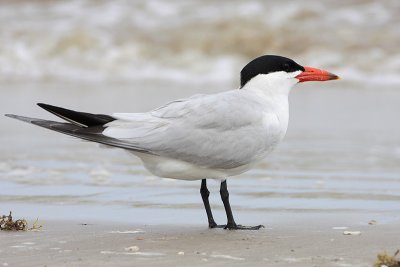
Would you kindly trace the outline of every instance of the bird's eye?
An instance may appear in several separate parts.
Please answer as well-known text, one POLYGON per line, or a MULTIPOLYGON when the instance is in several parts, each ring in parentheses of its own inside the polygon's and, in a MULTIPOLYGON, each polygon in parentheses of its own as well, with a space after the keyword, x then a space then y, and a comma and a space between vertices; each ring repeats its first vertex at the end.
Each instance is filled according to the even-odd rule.
POLYGON ((290 68, 289 64, 287 63, 286 62, 283 66, 283 70, 287 72, 289 72, 290 68))

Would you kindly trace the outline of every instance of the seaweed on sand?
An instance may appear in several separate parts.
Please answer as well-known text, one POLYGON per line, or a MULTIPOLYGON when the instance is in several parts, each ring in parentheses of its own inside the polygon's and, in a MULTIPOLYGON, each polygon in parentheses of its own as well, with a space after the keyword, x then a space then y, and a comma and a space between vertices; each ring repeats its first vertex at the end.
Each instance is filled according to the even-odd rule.
POLYGON ((33 231, 37 231, 42 228, 42 225, 38 225, 37 222, 39 220, 36 220, 31 228, 27 229, 28 224, 26 220, 24 219, 19 219, 15 221, 13 220, 12 216, 12 212, 10 211, 9 215, 4 215, 0 216, 0 230, 7 231, 24 231, 28 230, 33 231))
POLYGON ((4 215, 3 214, 0 218, 0 230, 13 231, 22 231, 26 230, 27 226, 27 221, 24 219, 19 219, 15 221, 13 221, 12 214, 11 210, 8 216, 4 215))
POLYGON ((386 252, 380 253, 377 255, 377 259, 374 265, 374 267, 380 267, 384 266, 391 267, 400 267, 400 259, 396 259, 397 255, 399 254, 400 250, 397 250, 393 256, 388 255, 386 252))

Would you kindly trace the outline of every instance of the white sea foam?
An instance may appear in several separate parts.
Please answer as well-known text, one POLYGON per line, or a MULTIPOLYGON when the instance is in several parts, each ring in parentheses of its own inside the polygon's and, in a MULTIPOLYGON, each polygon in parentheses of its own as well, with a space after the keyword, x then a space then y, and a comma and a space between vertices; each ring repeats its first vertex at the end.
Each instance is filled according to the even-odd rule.
POLYGON ((232 256, 230 255, 217 254, 213 254, 209 256, 213 258, 227 259, 239 261, 245 260, 245 258, 232 256))
POLYGON ((367 80, 371 83, 399 84, 400 59, 397 55, 397 45, 400 41, 400 34, 397 28, 400 18, 397 0, 381 3, 371 0, 352 6, 339 4, 335 1, 321 1, 296 2, 284 0, 271 2, 248 1, 231 4, 222 1, 209 3, 202 1, 170 1, 166 4, 160 1, 100 1, 77 0, 68 2, 52 1, 8 2, 3 4, 0 13, 0 22, 3 26, 0 38, 0 81, 41 81, 45 80, 106 81, 130 81, 140 79, 154 79, 155 74, 161 79, 188 83, 221 82, 225 83, 235 81, 242 66, 250 59, 261 54, 270 53, 291 56, 303 64, 325 67, 336 71, 346 80, 361 82, 367 80))
POLYGON ((140 230, 127 230, 125 231, 111 231, 110 233, 125 234, 134 234, 141 233, 145 233, 144 231, 140 230))
POLYGON ((126 252, 108 251, 100 251, 101 254, 106 254, 123 255, 130 255, 147 256, 162 256, 166 255, 164 253, 154 252, 126 252))

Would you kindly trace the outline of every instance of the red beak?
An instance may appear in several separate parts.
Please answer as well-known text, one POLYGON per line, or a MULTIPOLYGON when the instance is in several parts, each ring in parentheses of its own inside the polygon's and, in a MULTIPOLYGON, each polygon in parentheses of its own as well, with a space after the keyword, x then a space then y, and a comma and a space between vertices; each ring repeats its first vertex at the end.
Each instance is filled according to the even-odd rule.
POLYGON ((295 77, 300 81, 298 82, 315 81, 320 81, 335 80, 340 78, 338 76, 327 71, 316 68, 308 67, 304 67, 305 70, 301 73, 295 77))

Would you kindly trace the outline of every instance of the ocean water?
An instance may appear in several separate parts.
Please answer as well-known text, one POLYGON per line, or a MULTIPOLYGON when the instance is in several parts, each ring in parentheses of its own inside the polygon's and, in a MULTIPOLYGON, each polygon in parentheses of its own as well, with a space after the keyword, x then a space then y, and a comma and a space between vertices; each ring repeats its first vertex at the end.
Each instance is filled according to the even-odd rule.
MULTIPOLYGON (((290 95, 290 122, 287 136, 277 149, 251 171, 228 180, 232 205, 239 222, 260 223, 272 213, 314 214, 331 212, 380 214, 395 220, 400 210, 400 56, 397 49, 400 39, 400 1, 309 1, 305 2, 283 1, 232 1, 167 1, 39 1, 2 1, 0 12, 0 114, 10 113, 55 119, 52 115, 41 110, 34 103, 42 102, 94 113, 137 112, 149 110, 171 100, 199 93, 213 93, 237 88, 241 68, 251 59, 262 54, 279 54, 289 56, 301 64, 328 69, 342 77, 339 81, 298 85, 290 95)), ((107 220, 162 224, 183 223, 200 224, 206 221, 199 192, 200 181, 188 182, 154 177, 143 168, 138 159, 119 149, 107 149, 0 116, 0 214, 13 210, 16 217, 51 219, 107 220)), ((224 221, 223 207, 219 195, 219 182, 210 181, 211 201, 220 222, 224 221)))
POLYGON ((104 0, 94 1, 87 0, 53 1, 33 0, 29 1, 2 1, 0 12, 1 31, 0 38, 0 81, 45 81, 63 79, 79 81, 130 81, 140 79, 153 79, 155 71, 160 79, 199 83, 222 82, 236 84, 238 70, 251 59, 262 54, 283 54, 311 65, 321 65, 339 73, 348 80, 361 81, 365 79, 378 84, 399 84, 400 56, 398 52, 400 13, 400 3, 396 0, 307 1, 302 3, 287 0, 275 1, 232 1, 228 4, 224 1, 172 1, 146 0, 130 1, 123 0, 109 1, 104 0))

